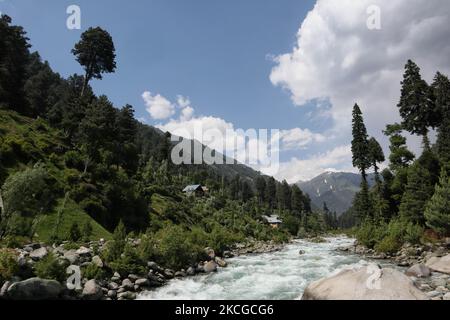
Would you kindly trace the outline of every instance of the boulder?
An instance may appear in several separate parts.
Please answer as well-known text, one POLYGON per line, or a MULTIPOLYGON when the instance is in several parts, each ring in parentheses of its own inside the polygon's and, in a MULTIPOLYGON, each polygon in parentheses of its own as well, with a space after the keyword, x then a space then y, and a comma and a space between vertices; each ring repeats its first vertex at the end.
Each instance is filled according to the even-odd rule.
POLYGON ((214 261, 210 261, 206 263, 203 266, 203 268, 204 272, 209 273, 217 271, 217 265, 214 261))
POLYGON ((103 291, 101 287, 96 281, 97 280, 90 280, 85 283, 82 293, 82 295, 83 299, 90 300, 100 300, 103 296, 103 291))
POLYGON ((306 252, 303 250, 299 250, 299 255, 304 255, 306 252))
POLYGON ((77 250, 76 251, 77 254, 81 257, 87 257, 91 255, 92 250, 83 246, 81 247, 77 250))
POLYGON ((10 287, 12 283, 10 281, 6 281, 2 286, 0 290, 0 298, 2 298, 6 297, 7 291, 9 287, 10 287))
POLYGON ((204 249, 205 253, 209 258, 209 259, 214 260, 214 259, 216 255, 215 256, 215 252, 212 248, 208 247, 204 249))
POLYGON ((166 279, 170 279, 174 278, 174 271, 170 269, 165 269, 164 272, 164 276, 166 279))
POLYGON ((117 295, 118 299, 123 300, 135 300, 136 298, 136 294, 132 292, 127 291, 125 292, 120 293, 117 295))
POLYGON ((439 272, 441 273, 450 274, 450 254, 447 255, 442 257, 432 257, 426 262, 426 266, 432 270, 433 271, 439 272))
POLYGON ((187 276, 185 275, 187 275, 185 271, 178 271, 175 273, 175 277, 178 278, 182 278, 187 276))
POLYGON ((137 285, 139 287, 145 287, 149 286, 150 283, 148 279, 142 278, 135 280, 135 285, 137 285))
POLYGON ((408 276, 419 278, 429 277, 431 274, 431 272, 429 268, 423 264, 415 264, 406 271, 405 274, 408 276))
POLYGON ((127 278, 122 281, 122 287, 126 290, 134 290, 134 285, 132 281, 129 279, 127 278))
POLYGON ((117 294, 118 293, 114 290, 110 290, 107 292, 107 296, 112 299, 116 298, 117 294))
POLYGON ((350 269, 344 270, 329 278, 325 278, 312 283, 305 289, 302 300, 429 300, 425 294, 415 287, 411 279, 399 271, 390 268, 380 269, 377 265, 373 264, 368 266, 357 269, 350 269))
POLYGON ((129 274, 127 278, 131 280, 133 283, 140 278, 138 275, 133 274, 129 274))
POLYGON ((48 251, 45 247, 41 247, 41 248, 33 250, 30 254, 29 257, 35 261, 38 261, 45 257, 48 253, 48 251))
POLYGON ((196 273, 195 268, 191 267, 190 266, 187 270, 187 272, 186 272, 188 276, 194 276, 196 273))
POLYGON ((101 268, 105 267, 104 266, 104 264, 101 258, 97 255, 92 258, 92 263, 98 267, 101 268))
POLYGON ((227 266, 227 262, 223 259, 219 257, 216 256, 214 260, 219 267, 225 268, 227 266))
POLYGON ((79 258, 80 258, 76 251, 72 249, 65 252, 64 253, 64 258, 68 260, 70 263, 71 264, 77 264, 79 262, 79 258))
POLYGON ((445 300, 450 301, 450 292, 448 293, 447 293, 443 296, 443 300, 445 300))
POLYGON ((62 292, 63 288, 60 283, 54 280, 48 280, 37 278, 31 278, 26 280, 14 283, 8 288, 7 293, 8 298, 15 300, 53 300, 58 298, 62 292))
POLYGON ((119 286, 118 284, 114 282, 110 282, 109 284, 108 282, 108 288, 111 290, 116 290, 120 287, 119 286))

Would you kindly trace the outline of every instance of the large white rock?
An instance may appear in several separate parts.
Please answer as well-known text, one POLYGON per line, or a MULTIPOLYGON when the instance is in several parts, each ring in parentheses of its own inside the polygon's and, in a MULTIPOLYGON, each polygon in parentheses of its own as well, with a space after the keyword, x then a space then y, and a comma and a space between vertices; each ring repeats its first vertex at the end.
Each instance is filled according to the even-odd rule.
POLYGON ((450 274, 450 254, 443 257, 432 257, 426 262, 426 266, 432 270, 438 272, 449 274, 450 274))
POLYGON ((412 280, 402 273, 396 270, 388 268, 384 269, 380 269, 377 265, 373 264, 368 266, 357 269, 344 270, 329 278, 325 278, 311 283, 305 290, 302 300, 428 300, 427 296, 413 285, 412 280))
POLYGON ((103 296, 102 288, 100 286, 95 280, 90 280, 85 283, 82 293, 83 298, 87 300, 100 300, 103 296))

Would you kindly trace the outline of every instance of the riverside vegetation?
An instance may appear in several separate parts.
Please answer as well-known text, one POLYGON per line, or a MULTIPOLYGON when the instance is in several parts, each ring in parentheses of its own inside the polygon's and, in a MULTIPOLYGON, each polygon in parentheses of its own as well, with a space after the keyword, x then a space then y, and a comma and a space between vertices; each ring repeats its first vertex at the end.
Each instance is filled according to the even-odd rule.
POLYGON ((0 228, 0 276, 1 296, 5 298, 132 298, 138 288, 159 285, 170 277, 205 272, 225 264, 220 257, 226 257, 233 248, 248 252, 273 250, 293 236, 320 233, 331 228, 322 212, 312 209, 310 199, 299 188, 263 175, 239 164, 218 166, 198 165, 173 165, 170 160, 171 148, 170 135, 135 120, 132 105, 117 108, 104 96, 96 96, 89 84, 92 79, 101 79, 105 74, 114 72, 117 67, 113 40, 106 30, 96 27, 84 32, 72 52, 85 71, 84 77, 75 74, 65 79, 52 70, 48 62, 42 60, 38 52, 33 52, 22 27, 13 25, 10 17, 2 15, 0 19, 0 228), (81 267, 83 290, 67 291, 65 287, 66 269, 69 265, 81 267), (200 198, 186 196, 180 191, 186 186, 194 183, 205 185, 209 190, 208 196, 200 198), (278 214, 284 221, 283 227, 274 229, 264 223, 262 215, 278 214))

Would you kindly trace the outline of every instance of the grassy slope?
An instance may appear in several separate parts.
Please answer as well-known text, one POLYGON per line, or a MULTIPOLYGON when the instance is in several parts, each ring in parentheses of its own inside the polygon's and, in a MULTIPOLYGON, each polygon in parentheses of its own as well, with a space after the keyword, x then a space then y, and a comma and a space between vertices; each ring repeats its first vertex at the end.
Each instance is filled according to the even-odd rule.
MULTIPOLYGON (((61 137, 63 133, 50 127, 44 120, 40 119, 36 120, 21 116, 12 111, 0 110, 0 160, 6 170, 7 175, 31 165, 39 161, 46 163, 52 170, 52 172, 57 180, 61 179, 65 170, 61 156, 62 150, 67 149, 61 137), (52 153, 56 159, 53 163, 48 159, 52 153), (61 164, 60 166, 55 166, 54 162, 61 164)), ((111 239, 111 234, 107 231, 87 214, 74 202, 67 202, 62 212, 62 218, 58 234, 60 236, 68 235, 71 225, 76 221, 80 228, 89 220, 93 228, 93 232, 92 239, 111 239)), ((57 217, 63 203, 63 199, 59 199, 58 203, 52 212, 40 217, 36 228, 36 232, 40 241, 48 241, 55 227, 57 217)), ((2 178, 1 184, 4 182, 2 178)))

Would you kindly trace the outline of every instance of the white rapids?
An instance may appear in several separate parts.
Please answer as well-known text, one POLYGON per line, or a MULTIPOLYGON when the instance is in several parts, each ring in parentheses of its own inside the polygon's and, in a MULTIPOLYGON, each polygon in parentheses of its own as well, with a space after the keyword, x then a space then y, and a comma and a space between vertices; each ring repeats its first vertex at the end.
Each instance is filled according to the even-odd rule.
POLYGON ((351 268, 367 264, 367 261, 362 260, 359 256, 340 252, 336 250, 338 247, 352 245, 355 240, 344 237, 326 238, 327 243, 313 243, 302 240, 297 240, 287 246, 282 250, 278 252, 244 256, 228 259, 228 267, 219 269, 217 273, 173 280, 163 287, 150 291, 143 292, 137 297, 141 300, 288 300, 299 299, 307 285, 313 281, 329 276, 345 268, 351 268), (300 249, 306 253, 299 255, 300 249))

